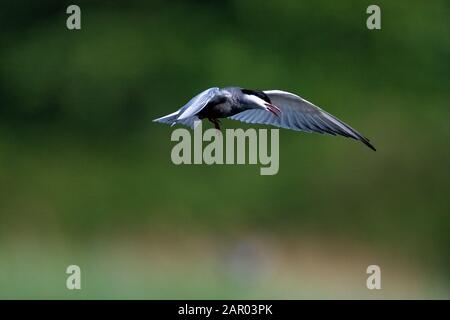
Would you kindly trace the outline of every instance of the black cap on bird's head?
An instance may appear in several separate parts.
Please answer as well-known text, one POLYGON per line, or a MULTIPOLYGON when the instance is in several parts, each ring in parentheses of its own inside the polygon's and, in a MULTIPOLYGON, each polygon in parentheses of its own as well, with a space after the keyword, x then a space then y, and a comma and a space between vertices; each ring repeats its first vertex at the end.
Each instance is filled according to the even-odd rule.
POLYGON ((253 95, 260 98, 261 99, 268 103, 271 103, 270 99, 263 91, 247 89, 241 89, 242 93, 245 94, 249 95, 253 95))

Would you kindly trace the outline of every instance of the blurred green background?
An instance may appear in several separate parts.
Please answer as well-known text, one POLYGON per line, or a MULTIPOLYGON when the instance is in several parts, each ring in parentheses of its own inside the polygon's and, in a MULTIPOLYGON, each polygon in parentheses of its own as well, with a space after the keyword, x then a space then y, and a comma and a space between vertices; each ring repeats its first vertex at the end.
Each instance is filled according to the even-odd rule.
MULTIPOLYGON (((449 298, 450 203, 449 198, 449 75, 450 37, 448 1, 377 1, 382 13, 382 30, 373 31, 366 29, 366 9, 373 1, 278 1, 237 0, 214 3, 207 1, 77 1, 82 13, 82 30, 70 32, 66 27, 66 8, 72 1, 2 1, 0 14, 0 298, 349 298, 449 298), (343 138, 280 130, 280 172, 274 176, 260 176, 258 165, 175 166, 170 159, 172 128, 150 120, 175 111, 197 93, 209 87, 231 85, 259 89, 280 89, 297 93, 347 122, 372 140, 378 151, 374 153, 359 143, 343 138), (382 267, 382 291, 369 291, 366 287, 366 267, 372 263, 382 267), (82 267, 82 291, 66 290, 66 269, 71 263, 82 267)), ((246 127, 239 122, 223 121, 226 128, 246 127)))

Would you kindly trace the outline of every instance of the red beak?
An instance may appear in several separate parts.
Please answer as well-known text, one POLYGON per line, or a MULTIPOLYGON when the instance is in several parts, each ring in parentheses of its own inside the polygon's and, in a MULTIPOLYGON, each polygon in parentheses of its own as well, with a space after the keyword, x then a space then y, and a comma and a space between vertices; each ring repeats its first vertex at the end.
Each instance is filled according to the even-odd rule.
POLYGON ((281 110, 277 107, 274 105, 269 103, 265 103, 266 107, 267 107, 267 111, 271 112, 273 114, 278 117, 280 116, 281 112, 281 110))

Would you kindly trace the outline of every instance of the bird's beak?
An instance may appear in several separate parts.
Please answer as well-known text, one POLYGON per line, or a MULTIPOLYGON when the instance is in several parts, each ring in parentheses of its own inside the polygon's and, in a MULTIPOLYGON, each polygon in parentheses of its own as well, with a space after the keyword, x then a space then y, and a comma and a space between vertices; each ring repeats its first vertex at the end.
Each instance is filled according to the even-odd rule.
POLYGON ((275 115, 275 116, 280 117, 281 111, 279 108, 274 105, 269 103, 265 103, 266 110, 270 112, 275 115))

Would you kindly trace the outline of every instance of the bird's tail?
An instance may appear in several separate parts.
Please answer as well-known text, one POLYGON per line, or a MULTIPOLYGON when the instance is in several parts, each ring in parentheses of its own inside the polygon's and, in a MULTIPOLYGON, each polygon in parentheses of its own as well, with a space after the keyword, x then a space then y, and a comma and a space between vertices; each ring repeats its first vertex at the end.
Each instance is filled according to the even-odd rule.
POLYGON ((157 122, 161 123, 170 124, 170 125, 174 124, 178 116, 179 112, 180 111, 176 111, 176 112, 170 114, 153 120, 153 122, 157 122))
POLYGON ((153 122, 156 122, 168 124, 172 126, 176 125, 177 124, 181 124, 189 127, 193 129, 194 129, 199 122, 199 118, 196 116, 192 116, 178 121, 179 111, 175 112, 160 118, 154 119, 153 122))

